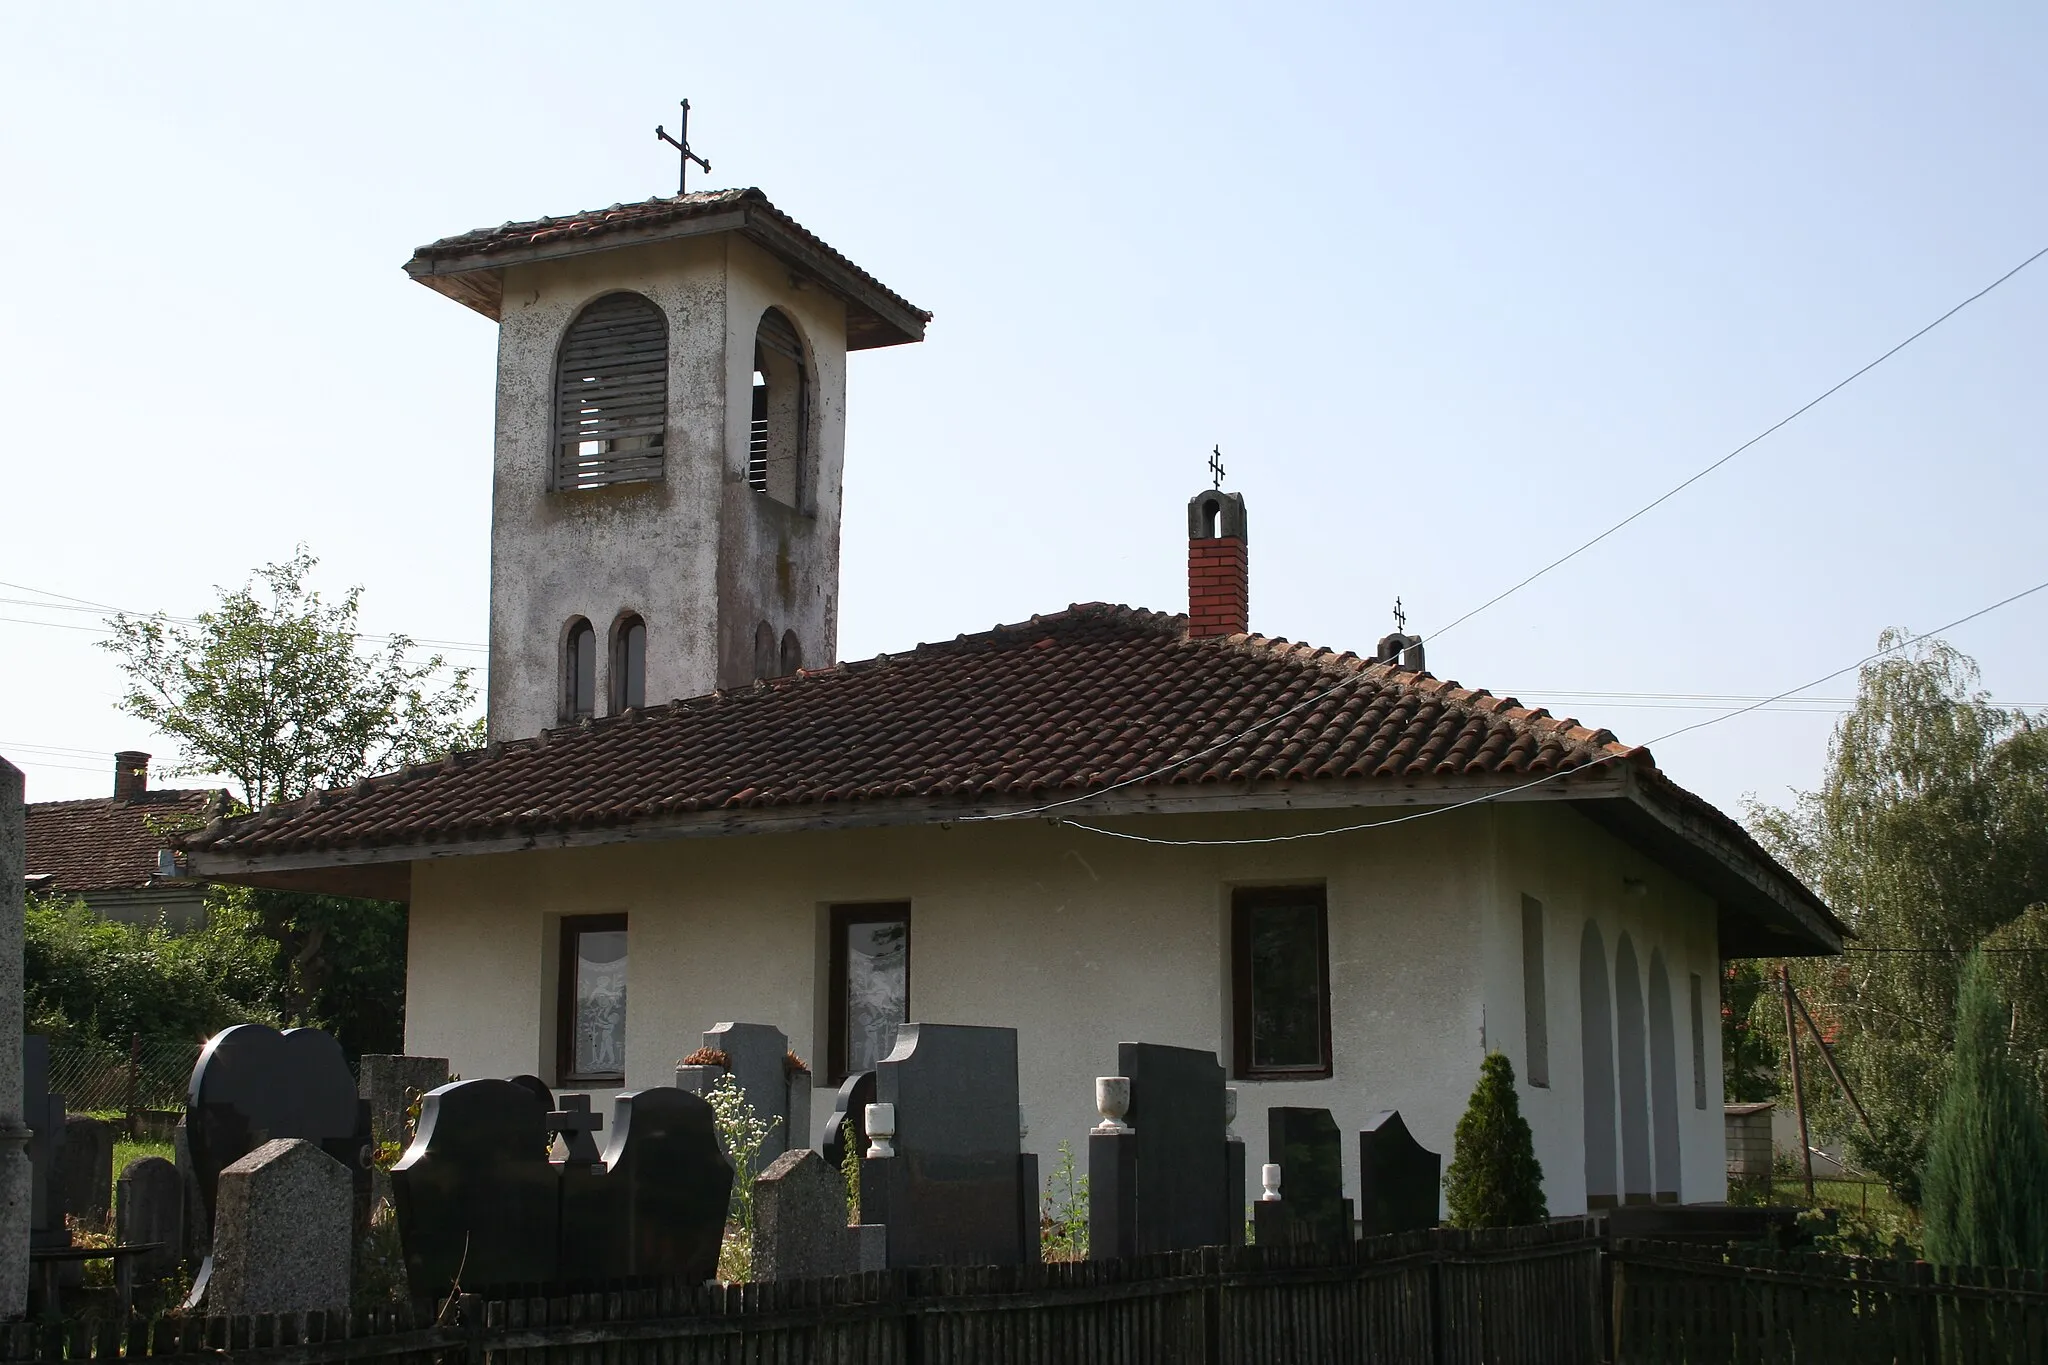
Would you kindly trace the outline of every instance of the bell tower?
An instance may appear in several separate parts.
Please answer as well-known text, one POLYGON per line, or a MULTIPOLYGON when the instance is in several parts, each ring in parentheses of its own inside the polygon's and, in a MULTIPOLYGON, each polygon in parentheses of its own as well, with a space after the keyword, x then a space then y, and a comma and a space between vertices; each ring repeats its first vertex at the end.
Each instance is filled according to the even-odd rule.
POLYGON ((846 369, 850 351, 921 341, 929 318, 773 206, 758 189, 703 191, 472 232, 421 247, 405 267, 413 278, 499 323, 492 513, 489 735, 495 741, 835 662, 846 369))

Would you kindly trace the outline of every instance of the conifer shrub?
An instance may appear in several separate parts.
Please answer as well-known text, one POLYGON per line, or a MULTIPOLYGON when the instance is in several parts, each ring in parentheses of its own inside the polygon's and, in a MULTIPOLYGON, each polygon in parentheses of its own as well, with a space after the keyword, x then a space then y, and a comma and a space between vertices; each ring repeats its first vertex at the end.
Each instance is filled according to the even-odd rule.
POLYGON ((1456 1128, 1454 1158, 1443 1180, 1453 1226, 1469 1229, 1517 1226, 1545 1221, 1548 1215, 1542 1188, 1542 1169, 1534 1154, 1531 1127, 1521 1115, 1512 1066, 1505 1054, 1491 1051, 1483 1061, 1480 1079, 1456 1128))
POLYGON ((1957 1001, 1951 1073, 1937 1107, 1930 1135, 1922 1188, 1926 1259, 1939 1264, 2048 1269, 2048 1137, 2038 1093, 2029 1075, 2007 1046, 2007 1011, 1985 955, 1974 951, 1964 966, 1957 1001))

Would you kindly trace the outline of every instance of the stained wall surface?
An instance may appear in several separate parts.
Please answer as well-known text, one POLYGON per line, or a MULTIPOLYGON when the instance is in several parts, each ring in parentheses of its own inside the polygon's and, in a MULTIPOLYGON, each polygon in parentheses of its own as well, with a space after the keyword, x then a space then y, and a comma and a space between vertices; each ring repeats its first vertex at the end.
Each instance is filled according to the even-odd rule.
MULTIPOLYGON (((627 1088, 667 1083, 677 1062, 717 1020, 776 1023, 815 1065, 824 1054, 829 915, 835 904, 911 902, 910 1015, 924 1021, 1018 1027, 1025 1145, 1049 1164, 1063 1139, 1084 1159, 1094 1076, 1111 1071, 1121 1039, 1230 1051, 1229 915, 1233 887, 1322 881, 1328 898, 1335 1075, 1315 1081, 1234 1081, 1254 1180, 1270 1105, 1327 1106, 1348 1133, 1379 1109, 1398 1108, 1421 1143, 1450 1155, 1454 1130, 1489 1046, 1507 1051, 1523 1074, 1521 896, 1541 898, 1559 941, 1547 964, 1552 1085, 1522 1088, 1555 1214, 1584 1208, 1577 1045, 1577 925, 1587 914, 1632 931, 1643 957, 1660 947, 1676 973, 1714 969, 1712 905, 1639 861, 1603 831, 1567 809, 1493 805, 1376 831, 1276 845, 1178 849, 1125 844, 1037 821, 687 840, 458 859, 415 865, 407 1019, 408 1051, 449 1057, 460 1075, 553 1074, 556 945, 561 915, 626 913, 629 925, 627 1088), (1622 884, 1645 872, 1648 895, 1622 884)), ((1682 1095, 1685 1199, 1720 1197, 1718 1041, 1706 1113, 1682 1095)), ((1242 837, 1337 823, 1341 816, 1280 814, 1153 818, 1143 828, 1163 836, 1242 837)), ((1356 1142, 1348 1142, 1346 1176, 1356 1189, 1356 1142)))

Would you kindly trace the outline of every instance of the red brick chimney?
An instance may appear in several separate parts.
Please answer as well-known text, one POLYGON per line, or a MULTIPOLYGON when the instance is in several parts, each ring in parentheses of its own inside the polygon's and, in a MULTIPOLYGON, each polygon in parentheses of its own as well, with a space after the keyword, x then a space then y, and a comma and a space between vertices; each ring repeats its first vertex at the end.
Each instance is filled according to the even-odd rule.
POLYGON ((1248 633, 1248 576, 1245 509, 1242 495, 1212 490, 1197 495, 1189 503, 1189 637, 1198 638, 1248 633))
POLYGON ((113 799, 120 801, 137 799, 148 790, 148 767, 151 757, 150 753, 135 751, 123 751, 114 754, 115 766, 113 799))

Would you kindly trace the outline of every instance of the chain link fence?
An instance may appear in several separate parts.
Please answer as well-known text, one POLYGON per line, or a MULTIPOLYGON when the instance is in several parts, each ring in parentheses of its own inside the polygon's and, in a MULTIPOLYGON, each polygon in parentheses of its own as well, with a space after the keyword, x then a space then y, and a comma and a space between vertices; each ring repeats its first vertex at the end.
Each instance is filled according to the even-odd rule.
POLYGON ((98 1042, 52 1040, 49 1047, 49 1091, 63 1097, 67 1112, 124 1115, 139 1111, 180 1109, 185 1103, 191 1074, 202 1047, 200 1043, 142 1041, 123 1051, 98 1042))

